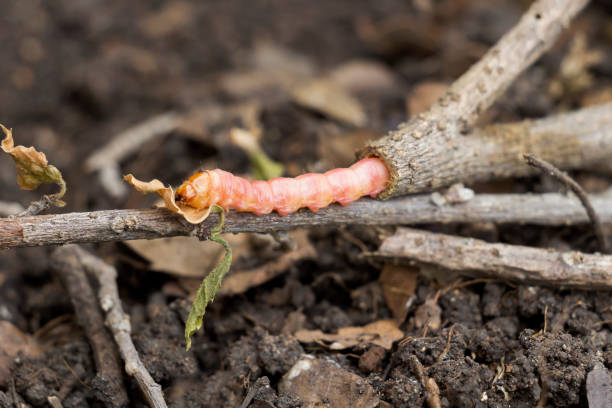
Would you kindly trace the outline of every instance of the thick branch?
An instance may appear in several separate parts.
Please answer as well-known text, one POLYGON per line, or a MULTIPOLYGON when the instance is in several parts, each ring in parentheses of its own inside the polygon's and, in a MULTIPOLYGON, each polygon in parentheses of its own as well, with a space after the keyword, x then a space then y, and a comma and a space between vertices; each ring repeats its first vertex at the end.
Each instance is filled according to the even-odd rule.
POLYGON ((589 289, 612 289, 612 256, 587 254, 576 252, 560 252, 544 249, 504 244, 491 244, 471 238, 463 238, 417 230, 401 228, 392 236, 386 239, 375 256, 397 260, 413 261, 437 265, 449 270, 471 275, 494 277, 505 280, 560 287, 573 287, 589 289))
MULTIPOLYGON (((389 167, 392 177, 389 187, 378 196, 382 198, 430 189, 437 186, 447 185, 457 180, 448 175, 438 175, 451 161, 449 156, 456 156, 453 149, 460 149, 465 142, 461 137, 476 121, 481 112, 488 108, 507 88, 515 78, 551 47, 561 31, 578 12, 587 4, 588 0, 538 0, 529 9, 514 28, 501 38, 497 44, 477 63, 451 85, 447 93, 425 113, 416 117, 385 137, 366 146, 361 156, 377 156, 384 160, 389 167)), ((464 150, 461 155, 471 154, 469 150, 464 150)))
MULTIPOLYGON (((403 197, 386 201, 363 199, 344 207, 333 205, 315 213, 305 210, 283 217, 275 213, 263 216, 248 213, 230 212, 226 218, 223 232, 256 232, 265 233, 302 227, 348 225, 404 225, 441 222, 446 223, 492 222, 499 223, 528 223, 552 226, 589 223, 589 219, 580 203, 576 198, 559 194, 525 195, 510 194, 504 195, 483 195, 477 196, 465 203, 438 207, 432 203, 429 195, 403 197)), ((140 209, 136 210, 116 210, 36 216, 13 219, 0 219, 0 249, 4 248, 92 242, 121 241, 136 239, 150 239, 183 235, 195 235, 197 229, 166 209, 140 209)), ((591 196, 591 200, 603 223, 612 225, 612 194, 591 196)), ((213 215, 203 222, 203 228, 212 228, 218 223, 217 215, 213 215)))

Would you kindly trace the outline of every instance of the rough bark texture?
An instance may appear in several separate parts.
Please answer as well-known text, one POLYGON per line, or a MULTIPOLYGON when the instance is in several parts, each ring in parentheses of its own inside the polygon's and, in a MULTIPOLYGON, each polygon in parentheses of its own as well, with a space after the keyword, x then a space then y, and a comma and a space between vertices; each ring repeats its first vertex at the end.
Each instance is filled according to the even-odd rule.
POLYGON ((612 288, 612 256, 571 252, 561 252, 545 249, 503 244, 492 244, 476 239, 458 237, 405 228, 401 228, 392 236, 385 240, 375 255, 395 260, 416 261, 421 263, 434 264, 449 270, 471 275, 495 277, 499 279, 531 284, 536 284, 560 287, 571 287, 608 290, 612 288))
MULTIPOLYGON (((248 213, 230 212, 226 217, 223 231, 232 233, 243 232, 254 232, 267 233, 304 227, 344 225, 412 225, 436 222, 451 223, 487 222, 504 223, 527 223, 543 225, 559 225, 584 224, 590 222, 585 211, 576 197, 559 194, 526 194, 488 195, 482 194, 464 203, 439 207, 432 203, 430 195, 404 197, 386 201, 362 199, 346 207, 334 205, 313 213, 305 209, 284 217, 274 213, 263 216, 248 213)), ((9 219, 0 219, 0 249, 4 248, 93 242, 116 241, 195 235, 199 227, 189 224, 179 216, 164 209, 140 209, 136 210, 116 210, 48 215, 9 219)), ((612 194, 592 195, 591 200, 603 224, 612 224, 612 194)), ((218 225, 217 215, 213 215, 201 224, 204 231, 218 225)))
MULTIPOLYGON (((476 121, 480 113, 489 107, 520 73, 551 47, 560 32, 577 13, 587 4, 588 0, 541 0, 534 3, 515 27, 502 38, 483 58, 452 84, 447 93, 425 113, 414 118, 385 137, 371 143, 361 152, 361 156, 375 156, 383 159, 388 166, 392 177, 390 184, 378 197, 383 198, 421 191, 453 183, 461 172, 448 165, 460 157, 468 156, 473 159, 472 149, 461 149, 467 140, 460 138, 476 121)), ((510 129, 497 130, 500 139, 515 138, 510 129)), ((479 138, 473 135, 473 143, 479 138)), ((477 170, 479 165, 469 166, 477 170)))
MULTIPOLYGON (((605 104, 539 120, 507 124, 492 125, 482 129, 476 129, 468 135, 444 142, 436 157, 431 157, 428 162, 413 164, 414 172, 410 192, 424 191, 438 188, 458 182, 470 183, 498 178, 507 178, 538 173, 538 170, 527 165, 523 157, 524 153, 532 153, 558 167, 567 169, 596 168, 604 163, 610 164, 612 155, 612 104, 605 104)), ((415 154, 415 161, 423 158, 415 154)), ((430 143, 437 143, 430 139, 430 143)))

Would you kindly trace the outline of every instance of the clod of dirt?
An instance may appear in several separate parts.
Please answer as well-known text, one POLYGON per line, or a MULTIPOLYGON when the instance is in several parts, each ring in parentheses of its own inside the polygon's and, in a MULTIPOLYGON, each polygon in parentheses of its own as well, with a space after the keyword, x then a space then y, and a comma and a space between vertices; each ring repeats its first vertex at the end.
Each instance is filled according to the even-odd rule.
POLYGON ((56 395, 62 400, 64 407, 88 406, 97 399, 95 392, 89 385, 95 376, 95 372, 90 349, 86 342, 78 340, 50 350, 37 358, 24 358, 16 361, 13 373, 16 391, 25 398, 28 403, 35 407, 48 407, 47 396, 56 395), (86 389, 80 384, 88 384, 86 389))
MULTIPOLYGON (((484 394, 489 388, 494 375, 488 367, 477 363, 469 357, 455 360, 442 361, 427 369, 427 375, 435 380, 440 386, 443 391, 442 395, 448 401, 450 406, 457 407, 472 407, 481 406, 482 401, 484 394)), ((487 399, 492 399, 487 393, 487 399)))
POLYGON ((383 359, 384 359, 386 353, 384 348, 376 345, 372 345, 367 351, 362 354, 360 358, 358 363, 360 371, 365 374, 372 372, 381 368, 383 359))
POLYGON ((456 289, 440 296, 438 304, 444 309, 443 319, 452 323, 460 323, 469 328, 479 327, 482 323, 482 319, 479 307, 479 297, 476 293, 466 290, 456 289))
POLYGON ((595 351, 590 349, 588 344, 566 333, 544 333, 535 337, 533 330, 525 329, 519 337, 519 341, 526 350, 526 354, 529 358, 536 362, 543 390, 546 394, 548 404, 558 407, 562 407, 574 405, 580 402, 581 391, 586 380, 587 373, 598 361, 595 351))
POLYGON ((272 375, 285 373, 291 368, 304 352, 304 350, 295 338, 283 335, 277 336, 272 336, 260 328, 256 328, 255 333, 259 340, 257 343, 257 348, 259 356, 265 370, 272 375))
POLYGON ((175 312, 164 305, 159 307, 155 315, 134 338, 134 342, 142 360, 150 374, 157 382, 168 379, 174 379, 195 374, 199 371, 197 362, 193 353, 185 353, 183 325, 175 312))
POLYGON ((313 408, 319 404, 334 408, 352 407, 357 408, 375 408, 380 402, 373 388, 361 377, 342 368, 332 360, 317 359, 310 355, 304 355, 283 377, 279 385, 279 392, 297 395, 304 403, 303 408, 313 408))

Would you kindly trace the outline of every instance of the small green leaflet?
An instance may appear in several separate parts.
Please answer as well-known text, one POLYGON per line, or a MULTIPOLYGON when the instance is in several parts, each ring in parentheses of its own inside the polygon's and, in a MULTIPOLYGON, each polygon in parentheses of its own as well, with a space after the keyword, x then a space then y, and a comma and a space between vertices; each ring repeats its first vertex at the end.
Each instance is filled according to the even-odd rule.
POLYGON ((191 346, 191 337, 202 325, 205 310, 207 305, 214 300, 214 297, 220 288, 222 280, 229 270, 232 260, 232 251, 228 243, 219 236, 221 232, 224 222, 224 210, 220 207, 216 205, 212 207, 212 212, 216 212, 220 213, 220 221, 218 225, 211 230, 211 235, 210 240, 222 245, 225 250, 225 254, 224 258, 218 266, 208 274, 201 284, 197 292, 185 325, 185 329, 186 349, 189 350, 191 346))

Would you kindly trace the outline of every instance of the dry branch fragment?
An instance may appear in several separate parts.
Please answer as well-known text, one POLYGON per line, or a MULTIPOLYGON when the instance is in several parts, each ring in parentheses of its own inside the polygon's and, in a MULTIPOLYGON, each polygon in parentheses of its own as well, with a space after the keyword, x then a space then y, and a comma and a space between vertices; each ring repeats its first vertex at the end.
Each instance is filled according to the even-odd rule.
MULTIPOLYGON (((476 121, 481 112, 488 108, 508 87, 517 76, 553 45, 554 41, 575 15, 587 4, 588 0, 537 0, 529 9, 514 28, 502 37, 496 45, 489 50, 485 56, 451 85, 445 95, 425 113, 416 117, 385 137, 369 144, 362 152, 362 156, 375 156, 383 159, 388 166, 392 176, 390 186, 378 196, 382 198, 430 189, 460 181, 455 177, 462 172, 454 169, 453 160, 457 158, 456 148, 461 148, 465 141, 461 137, 476 121)), ((474 155, 472 150, 462 150, 464 154, 474 155)))
POLYGON ((131 338, 131 328, 129 316, 123 310, 119 296, 116 281, 117 272, 115 268, 77 246, 70 246, 67 250, 73 251, 85 269, 96 277, 100 285, 98 296, 100 304, 106 315, 106 323, 113 335, 125 364, 126 373, 135 378, 149 405, 155 408, 163 408, 167 406, 164 399, 161 386, 155 382, 140 359, 131 338))
MULTIPOLYGON (((414 225, 426 223, 449 223, 492 222, 501 224, 520 223, 554 226, 585 224, 590 221, 579 202, 573 197, 550 194, 526 194, 478 195, 465 203, 437 207, 431 200, 429 195, 403 197, 385 201, 362 199, 347 206, 332 205, 315 213, 306 210, 302 210, 284 217, 274 213, 262 216, 249 213, 231 212, 227 214, 223 230, 226 233, 251 232, 267 233, 304 227, 351 225, 414 225)), ((218 223, 217 215, 213 215, 198 226, 190 225, 179 216, 164 209, 139 209, 135 210, 114 210, 35 216, 15 219, 0 219, 0 249, 15 247, 53 245, 72 243, 99 242, 195 235, 198 229, 209 230, 218 223)), ((603 224, 612 225, 612 193, 591 196, 593 205, 603 224)))
POLYGON ((109 165, 116 165, 124 158, 134 153, 144 144, 175 129, 179 124, 179 114, 172 112, 168 112, 150 118, 145 121, 127 129, 113 137, 111 141, 88 158, 85 163, 85 167, 87 171, 92 171, 99 170, 109 165))
POLYGON ((589 289, 612 289, 612 256, 575 252, 559 252, 552 250, 504 244, 492 244, 476 239, 459 237, 405 228, 400 228, 395 234, 384 241, 375 256, 402 261, 416 261, 422 263, 435 264, 451 271, 470 275, 494 277, 500 279, 525 283, 561 287, 573 287, 589 289))
POLYGON ((95 363, 98 372, 96 378, 96 388, 101 394, 102 400, 110 406, 117 407, 127 406, 128 398, 122 382, 122 373, 116 349, 110 336, 104 326, 104 321, 93 291, 73 246, 67 246, 57 249, 52 256, 52 262, 53 268, 59 275, 70 297, 79 324, 83 329, 91 345, 95 363))

